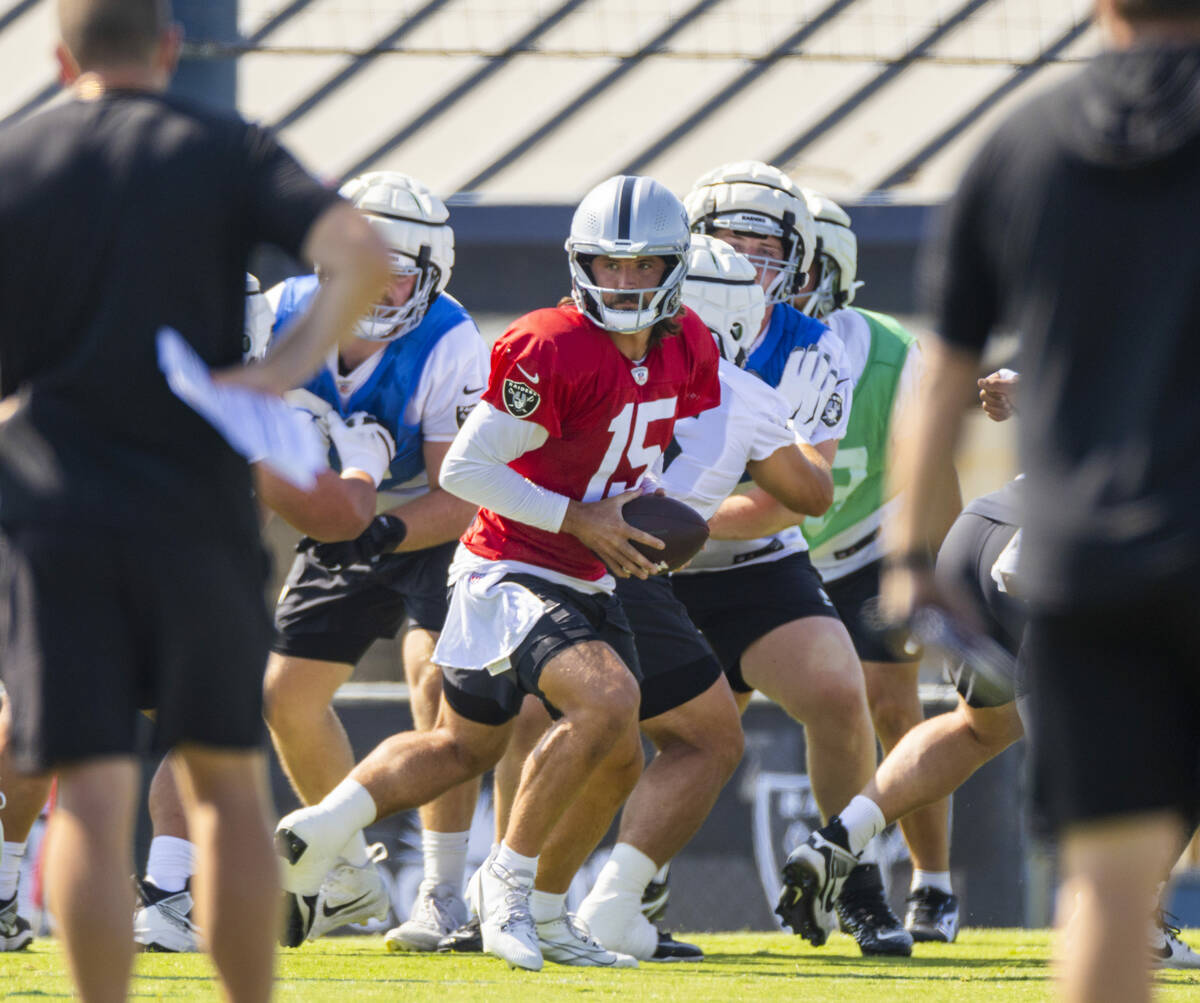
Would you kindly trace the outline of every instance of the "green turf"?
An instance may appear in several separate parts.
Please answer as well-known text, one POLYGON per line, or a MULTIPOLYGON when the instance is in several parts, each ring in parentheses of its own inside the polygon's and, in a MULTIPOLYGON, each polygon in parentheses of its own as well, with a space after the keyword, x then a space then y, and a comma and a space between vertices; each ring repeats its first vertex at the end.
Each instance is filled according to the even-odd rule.
MULTIPOLYGON (((836 934, 824 948, 815 950, 791 935, 750 933, 695 935, 709 957, 703 964, 643 966, 637 971, 600 971, 548 965, 541 974, 512 972, 496 959, 476 956, 388 955, 380 937, 329 938, 280 955, 277 999, 293 1001, 440 1001, 464 999, 526 1003, 563 998, 709 1001, 750 1000, 836 1000, 840 1003, 884 1003, 891 1000, 966 1001, 1044 1000, 1049 998, 1049 935, 1043 930, 966 930, 955 945, 919 945, 913 959, 865 960, 849 938, 836 934)), ((217 998, 208 961, 201 955, 148 955, 138 957, 132 999, 209 1000, 217 998)), ((28 951, 0 956, 0 997, 7 999, 71 998, 72 992, 59 948, 51 940, 38 940, 28 951)), ((1160 1000, 1200 999, 1200 972, 1169 971, 1157 974, 1160 1000)))

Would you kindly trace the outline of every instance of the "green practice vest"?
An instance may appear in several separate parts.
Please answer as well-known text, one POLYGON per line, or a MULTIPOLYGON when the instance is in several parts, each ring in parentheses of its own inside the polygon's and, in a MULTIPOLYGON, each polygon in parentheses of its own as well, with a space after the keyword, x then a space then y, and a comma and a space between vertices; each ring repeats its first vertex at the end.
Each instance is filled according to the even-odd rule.
POLYGON ((845 552, 861 542, 863 550, 871 544, 870 536, 878 530, 878 514, 885 502, 885 469, 891 434, 891 416, 900 377, 910 349, 917 339, 892 317, 856 308, 850 308, 867 322, 870 333, 870 344, 865 366, 854 388, 847 433, 840 443, 832 467, 834 486, 833 504, 823 517, 804 519, 802 529, 811 549, 814 562, 824 572, 852 556, 845 552), (858 538, 848 531, 861 524, 863 534, 858 538))

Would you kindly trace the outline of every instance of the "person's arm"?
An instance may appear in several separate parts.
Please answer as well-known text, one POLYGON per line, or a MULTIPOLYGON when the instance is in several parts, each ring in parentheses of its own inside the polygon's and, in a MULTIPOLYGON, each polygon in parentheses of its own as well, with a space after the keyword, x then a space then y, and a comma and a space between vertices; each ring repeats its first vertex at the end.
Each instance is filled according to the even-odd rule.
POLYGON ((641 494, 636 490, 592 503, 582 503, 533 483, 507 465, 514 459, 544 444, 550 435, 544 427, 500 412, 484 400, 473 409, 449 450, 441 468, 441 487, 474 505, 549 532, 564 532, 575 536, 618 575, 647 578, 658 569, 629 543, 634 539, 660 549, 662 542, 624 522, 620 512, 624 503, 641 494))
POLYGON ((713 539, 734 540, 751 540, 773 535, 801 522, 806 515, 819 516, 827 510, 833 499, 832 463, 839 440, 827 440, 815 446, 805 443, 779 450, 766 460, 748 464, 747 468, 758 486, 725 499, 709 521, 710 535, 713 539), (776 489, 788 492, 790 483, 791 500, 788 504, 760 479, 762 464, 772 463, 766 475, 776 489), (792 505, 805 499, 800 496, 807 496, 807 504, 792 505))
POLYGON ((353 539, 363 532, 375 516, 376 485, 370 476, 362 470, 352 469, 340 475, 332 470, 322 471, 313 490, 305 491, 272 473, 262 463, 255 466, 257 497, 294 528, 317 541, 340 541, 353 539))
POLYGON ((303 254, 319 270, 323 280, 306 313, 291 326, 288 337, 278 341, 262 362, 222 370, 214 374, 215 379, 278 395, 303 384, 321 365, 330 348, 352 337, 353 324, 381 294, 390 273, 387 248, 358 212, 344 202, 334 202, 315 220, 304 241, 303 254))
POLYGON ((931 543, 941 531, 944 516, 938 502, 938 491, 945 491, 947 465, 951 464, 961 431, 964 413, 972 401, 979 355, 976 351, 948 344, 937 337, 926 342, 926 374, 921 397, 907 413, 889 478, 904 492, 901 506, 893 519, 883 526, 889 565, 884 572, 881 591, 887 611, 898 619, 907 618, 920 603, 932 600, 939 595, 933 584, 931 543))
POLYGON ((387 514, 403 519, 407 530, 405 537, 395 552, 405 552, 420 550, 452 541, 460 537, 470 524, 479 507, 447 491, 440 483, 440 472, 452 443, 424 441, 422 448, 430 488, 429 492, 388 510, 387 514))

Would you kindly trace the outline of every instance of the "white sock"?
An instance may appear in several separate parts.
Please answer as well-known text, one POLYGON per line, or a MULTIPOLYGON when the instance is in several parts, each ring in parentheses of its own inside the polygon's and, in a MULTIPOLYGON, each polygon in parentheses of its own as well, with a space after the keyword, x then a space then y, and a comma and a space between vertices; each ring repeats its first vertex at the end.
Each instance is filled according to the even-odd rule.
POLYGON ((856 856, 861 854, 869 842, 885 828, 886 822, 878 805, 870 799, 861 795, 856 795, 838 815, 847 832, 850 851, 856 856))
POLYGON ((493 859, 494 863, 500 865, 516 877, 521 871, 529 875, 529 886, 531 889, 537 869, 538 857, 527 857, 513 851, 506 843, 502 841, 493 859))
POLYGON ((461 893, 464 879, 470 831, 445 833, 425 829, 422 834, 422 848, 424 867, 424 881, 432 886, 448 884, 461 893))
POLYGON ((360 828, 350 839, 344 847, 341 855, 349 862, 355 866, 360 867, 365 866, 369 861, 369 856, 365 834, 360 828))
POLYGON ((639 902, 648 883, 654 878, 658 868, 657 864, 641 851, 630 844, 618 843, 614 847, 608 859, 602 868, 594 886, 588 897, 597 899, 614 897, 622 894, 635 896, 639 902))
POLYGON ((164 892, 180 892, 194 872, 195 864, 195 848, 189 840, 171 836, 157 836, 152 839, 149 851, 146 870, 146 878, 164 892))
POLYGON ((934 888, 948 895, 953 894, 950 871, 929 871, 914 868, 910 887, 910 891, 915 891, 921 888, 934 888))
POLYGON ((352 778, 347 777, 318 804, 304 810, 306 825, 318 839, 328 840, 329 850, 339 854, 353 853, 361 841, 365 864, 365 842, 360 831, 377 819, 377 806, 365 787, 352 778))
POLYGON ((535 889, 531 894, 530 905, 533 920, 538 923, 552 920, 561 916, 566 911, 566 893, 550 893, 535 889))
POLYGON ((16 894, 21 866, 26 847, 25 841, 4 841, 0 863, 0 900, 6 901, 10 899, 16 894))

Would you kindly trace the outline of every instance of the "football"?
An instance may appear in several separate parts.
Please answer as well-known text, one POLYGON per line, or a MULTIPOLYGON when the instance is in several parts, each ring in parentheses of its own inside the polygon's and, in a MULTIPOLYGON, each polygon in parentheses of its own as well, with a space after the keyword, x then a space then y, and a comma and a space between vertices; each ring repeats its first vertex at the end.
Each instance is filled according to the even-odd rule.
POLYGON ((703 546, 709 535, 707 523, 699 513, 684 503, 663 495, 645 494, 628 502, 623 506, 622 515, 627 523, 662 540, 665 545, 665 550, 656 550, 633 541, 633 545, 648 559, 666 564, 665 570, 675 570, 687 563, 703 546))

